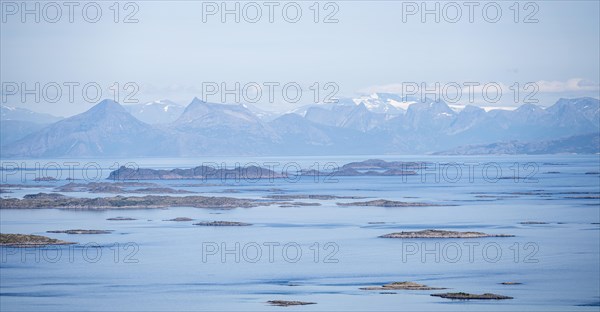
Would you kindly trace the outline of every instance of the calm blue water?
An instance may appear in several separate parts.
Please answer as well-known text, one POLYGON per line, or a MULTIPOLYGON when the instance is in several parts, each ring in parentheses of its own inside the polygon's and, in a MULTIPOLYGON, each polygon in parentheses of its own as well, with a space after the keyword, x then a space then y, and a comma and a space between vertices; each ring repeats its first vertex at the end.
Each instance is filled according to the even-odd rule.
MULTIPOLYGON (((79 243, 75 245, 40 249, 2 248, 0 263, 0 310, 237 310, 407 310, 501 311, 512 310, 569 310, 598 311, 600 300, 600 224, 600 201, 597 197, 600 188, 599 158, 592 156, 447 157, 379 157, 388 160, 427 161, 438 165, 437 170, 404 179, 400 177, 338 177, 332 184, 306 176, 298 181, 152 181, 170 187, 198 192, 202 195, 254 198, 280 194, 320 194, 435 203, 441 206, 396 208, 337 206, 336 202, 363 201, 359 199, 316 200, 298 199, 299 202, 319 202, 321 206, 280 207, 276 205, 226 210, 174 207, 170 209, 77 211, 53 209, 27 210, 0 210, 0 232, 38 234, 79 243), (396 281, 411 281, 456 291, 479 293, 489 292, 515 297, 504 301, 455 301, 429 296, 437 291, 397 291, 393 294, 359 290, 360 287, 379 285, 396 281), (382 239, 379 235, 404 230, 419 230, 428 228, 516 235, 505 238, 426 240, 382 239), (253 223, 250 227, 200 227, 188 222, 163 221, 174 217, 188 217, 201 221, 225 220, 253 223), (63 230, 77 228, 114 230, 108 235, 73 235, 44 233, 49 230, 63 230), (316 302, 316 305, 283 308, 267 306, 267 300, 296 300, 316 302), (462 176, 458 179, 454 171, 441 164, 462 163, 462 176), (514 176, 516 162, 520 168, 519 175, 529 179, 495 179, 514 176), (105 219, 118 216, 133 217, 134 221, 109 221, 105 219), (465 163, 477 164, 470 177, 465 163), (548 222, 540 225, 524 225, 523 221, 548 222), (508 286, 500 282, 519 282, 524 284, 508 286), (483 167, 488 167, 488 174, 481 173, 483 167), (499 166, 503 174, 494 174, 499 166)), ((339 165, 368 157, 305 158, 156 159, 135 160, 143 168, 188 168, 206 162, 224 162, 231 167, 236 163, 295 162, 303 168, 333 162, 339 165)), ((39 172, 35 167, 36 162, 44 166, 48 161, 30 161, 25 164, 32 169, 24 182, 20 172, 3 171, 3 183, 38 185, 34 188, 12 189, 1 196, 20 197, 28 193, 50 192, 54 186, 66 183, 67 171, 63 168, 60 182, 32 182, 36 176, 52 176, 56 171, 39 172)), ((104 179, 116 161, 121 165, 130 161, 60 159, 53 162, 80 162, 74 178, 84 177, 81 167, 90 162, 98 163, 104 179)), ((71 196, 99 196, 115 194, 65 193, 71 196)))

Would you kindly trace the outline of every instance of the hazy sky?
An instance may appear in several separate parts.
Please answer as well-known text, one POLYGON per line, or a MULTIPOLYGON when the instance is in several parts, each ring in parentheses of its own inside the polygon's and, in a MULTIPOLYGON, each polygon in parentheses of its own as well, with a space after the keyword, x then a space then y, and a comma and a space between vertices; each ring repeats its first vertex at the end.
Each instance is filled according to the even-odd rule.
MULTIPOLYGON (((335 88, 324 89, 326 83, 331 82, 338 86, 337 96, 350 96, 373 91, 401 92, 403 84, 418 83, 464 86, 464 82, 497 83, 506 89, 498 103, 491 103, 478 97, 477 104, 491 106, 514 106, 513 93, 507 88, 517 82, 522 89, 527 82, 535 82, 539 89, 535 97, 541 105, 551 105, 558 97, 598 96, 600 42, 599 1, 537 1, 526 7, 522 1, 517 9, 511 1, 477 2, 473 9, 473 23, 469 22, 469 6, 463 2, 457 2, 462 14, 459 18, 455 6, 440 1, 439 24, 432 13, 422 22, 420 2, 380 1, 345 1, 319 2, 319 23, 314 22, 316 8, 313 1, 275 2, 273 22, 269 22, 269 4, 256 2, 263 15, 257 19, 255 5, 240 1, 240 22, 236 24, 234 14, 226 15, 227 20, 221 21, 220 2, 180 1, 142 1, 128 7, 120 3, 118 23, 114 22, 116 7, 110 7, 114 1, 98 2, 103 12, 97 23, 85 21, 94 18, 95 6, 87 5, 87 15, 81 13, 86 1, 73 8, 73 23, 69 22, 68 7, 61 2, 62 16, 56 18, 56 7, 43 7, 49 2, 40 2, 40 23, 34 22, 35 14, 26 15, 27 20, 21 21, 20 9, 14 15, 14 2, 2 0, 1 47, 1 76, 4 94, 10 86, 26 84, 31 89, 37 81, 52 96, 55 83, 61 86, 62 96, 56 103, 48 103, 43 95, 38 104, 30 94, 24 104, 19 96, 6 94, 2 104, 25 107, 64 116, 81 112, 93 105, 82 97, 83 84, 96 83, 104 88, 102 98, 115 97, 107 88, 116 81, 119 85, 121 102, 134 88, 127 82, 132 82, 140 88, 133 98, 143 102, 166 98, 185 105, 195 96, 202 97, 203 86, 225 83, 232 89, 237 81, 242 86, 252 82, 262 85, 262 96, 257 106, 270 110, 284 110, 314 101, 314 92, 308 88, 318 81, 321 99, 335 88), (302 97, 296 104, 282 96, 282 86, 295 82, 303 87, 302 97), (274 82, 274 101, 270 102, 264 83, 274 82), (284 20, 283 6, 287 8, 286 19, 293 20, 298 6, 303 14, 296 23, 284 20), (67 82, 75 82, 73 103, 69 103, 67 82), (136 11, 129 20, 137 19, 138 23, 122 23, 127 15, 136 11), (497 22, 492 23, 498 5, 502 11, 497 22), (330 13, 330 20, 337 19, 337 23, 322 23, 330 13), (214 15, 206 15, 215 5, 218 12, 214 15), (46 19, 58 19, 57 23, 49 23, 46 19), (515 10, 520 13, 515 23, 515 10)), ((521 90, 518 103, 532 90, 521 90)), ((248 95, 256 95, 254 87, 246 89, 248 95)), ((228 9, 235 9, 236 2, 228 1, 228 9)), ((468 97, 463 93, 460 103, 467 104, 468 97)), ((220 102, 217 94, 207 99, 220 102)), ((426 2, 432 10, 436 2, 426 2)))

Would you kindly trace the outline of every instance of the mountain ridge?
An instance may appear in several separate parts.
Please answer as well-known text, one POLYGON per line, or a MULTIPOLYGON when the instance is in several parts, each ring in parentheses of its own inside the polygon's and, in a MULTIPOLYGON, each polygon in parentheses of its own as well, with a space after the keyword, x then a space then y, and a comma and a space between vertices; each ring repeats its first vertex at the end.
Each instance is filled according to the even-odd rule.
POLYGON ((401 114, 390 115, 371 111, 364 102, 343 102, 305 108, 304 114, 288 113, 268 121, 263 120, 246 105, 210 103, 195 98, 173 122, 152 125, 141 121, 134 117, 129 109, 111 100, 104 100, 83 113, 55 122, 16 141, 2 146, 1 153, 4 157, 156 156, 249 155, 370 154, 425 154, 451 150, 455 148, 502 142, 544 142, 567 137, 600 132, 600 101, 592 98, 560 99, 553 105, 545 109, 533 104, 525 104, 512 111, 502 110, 486 111, 472 105, 457 112, 444 102, 429 100, 413 103, 401 114))
POLYGON ((168 142, 162 133, 151 126, 136 119, 119 104, 111 100, 104 100, 84 112, 49 125, 36 132, 32 133, 17 141, 2 147, 2 154, 6 157, 67 157, 110 156, 129 156, 136 155, 143 156, 151 154, 165 155, 161 150, 156 148, 156 144, 160 142, 164 144, 168 142))

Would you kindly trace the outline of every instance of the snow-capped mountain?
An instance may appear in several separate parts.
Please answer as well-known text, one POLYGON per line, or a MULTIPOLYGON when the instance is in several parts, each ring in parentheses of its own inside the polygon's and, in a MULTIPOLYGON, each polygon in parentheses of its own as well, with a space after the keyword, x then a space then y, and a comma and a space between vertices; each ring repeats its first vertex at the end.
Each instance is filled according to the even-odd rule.
POLYGON ((164 99, 142 104, 128 105, 124 106, 128 112, 129 112, 136 118, 148 124, 166 124, 175 121, 182 114, 185 109, 185 107, 169 100, 164 99))
POLYGON ((330 126, 359 130, 365 132, 378 127, 386 121, 395 117, 400 116, 406 113, 406 109, 412 104, 416 103, 415 98, 403 99, 398 95, 386 93, 375 93, 370 95, 353 98, 340 98, 334 103, 330 103, 310 105, 299 108, 291 112, 300 115, 315 123, 330 126))
POLYGON ((314 108, 319 108, 327 110, 342 107, 352 107, 362 105, 370 112, 390 116, 395 116, 404 114, 410 105, 418 102, 418 99, 411 97, 402 98, 400 95, 388 93, 373 93, 369 95, 363 95, 358 97, 348 98, 343 98, 345 97, 335 99, 335 102, 329 103, 322 103, 302 106, 290 112, 304 116, 309 109, 314 108))
POLYGON ((376 113, 391 115, 397 115, 404 114, 410 105, 418 102, 418 100, 414 98, 410 97, 404 97, 404 98, 397 94, 387 93, 374 93, 372 94, 352 99, 354 103, 358 105, 362 103, 370 111, 376 113))
POLYGON ((34 132, 19 140, 2 145, 1 154, 5 157, 70 157, 93 156, 192 156, 215 155, 311 155, 408 153, 413 154, 431 153, 466 146, 479 146, 493 143, 504 148, 488 149, 493 152, 512 146, 510 142, 527 142, 528 147, 514 150, 537 152, 544 150, 560 152, 561 148, 573 152, 584 152, 588 150, 574 148, 571 143, 595 139, 600 131, 600 100, 592 98, 561 99, 549 108, 528 104, 513 110, 494 109, 489 111, 469 105, 458 112, 442 101, 425 100, 410 104, 402 114, 390 114, 374 112, 363 101, 341 100, 337 103, 307 106, 304 110, 286 114, 267 122, 263 120, 246 105, 235 105, 208 103, 195 98, 174 122, 161 125, 151 125, 138 120, 117 103, 110 100, 104 100, 86 112, 54 123, 41 129, 23 129, 11 124, 11 120, 2 121, 2 139, 26 130, 34 132), (576 140, 554 141, 576 135, 576 140), (539 146, 536 142, 546 142, 539 146))

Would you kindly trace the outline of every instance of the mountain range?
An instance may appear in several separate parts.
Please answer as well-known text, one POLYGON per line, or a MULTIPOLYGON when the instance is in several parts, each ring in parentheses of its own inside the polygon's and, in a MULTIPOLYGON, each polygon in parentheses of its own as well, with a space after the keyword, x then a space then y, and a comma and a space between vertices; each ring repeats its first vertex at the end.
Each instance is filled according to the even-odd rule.
POLYGON ((105 100, 83 113, 55 122, 16 141, 2 146, 2 155, 25 157, 40 157, 97 156, 127 156, 164 155, 156 146, 170 144, 166 134, 150 125, 140 121, 127 112, 123 106, 111 100, 105 100))
POLYGON ((279 115, 263 111, 251 105, 207 103, 196 98, 186 107, 167 100, 162 100, 144 104, 123 106, 111 100, 104 100, 82 114, 63 119, 38 116, 32 112, 11 113, 16 110, 2 108, 2 135, 0 144, 2 157, 70 157, 139 156, 270 155, 425 154, 443 152, 451 154, 530 153, 598 153, 598 138, 600 131, 600 100, 592 98, 561 99, 547 108, 525 103, 513 111, 497 109, 487 111, 475 106, 467 106, 459 110, 440 101, 413 99, 387 93, 378 93, 354 99, 341 99, 336 103, 310 105, 279 115), (47 123, 34 123, 33 119, 47 123))

